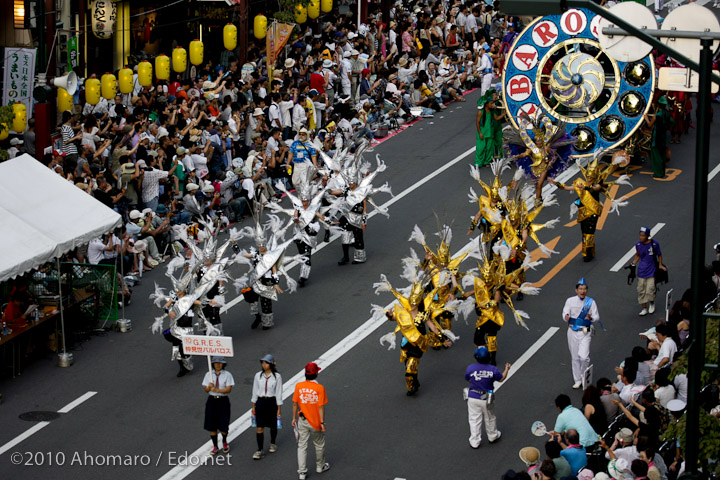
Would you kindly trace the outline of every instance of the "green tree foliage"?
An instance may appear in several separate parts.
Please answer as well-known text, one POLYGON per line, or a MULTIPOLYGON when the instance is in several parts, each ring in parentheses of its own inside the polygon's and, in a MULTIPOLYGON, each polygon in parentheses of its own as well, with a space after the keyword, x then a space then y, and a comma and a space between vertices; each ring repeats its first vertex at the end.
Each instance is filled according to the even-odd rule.
MULTIPOLYGON (((11 106, 2 106, 0 109, 0 131, 9 131, 11 125, 14 117, 14 114, 11 106)), ((0 161, 4 161, 8 159, 9 155, 7 151, 1 148, 0 149, 0 161)))
MULTIPOLYGON (((720 455, 720 419, 711 415, 700 409, 699 428, 700 438, 698 448, 698 457, 705 469, 720 474, 720 464, 716 462, 720 455)), ((706 324, 705 363, 718 365, 718 345, 720 334, 720 320, 711 317, 706 324)), ((676 422, 671 422, 663 435, 665 441, 679 440, 681 448, 685 452, 686 444, 686 413, 676 422)), ((673 377, 680 374, 688 374, 688 355, 686 350, 674 363, 672 373, 673 377)), ((716 372, 704 369, 701 373, 701 383, 706 385, 716 380, 716 372)))
POLYGON ((278 0, 279 5, 280 3, 281 11, 275 12, 272 16, 279 21, 290 23, 295 23, 295 5, 302 5, 307 8, 311 0, 278 0))

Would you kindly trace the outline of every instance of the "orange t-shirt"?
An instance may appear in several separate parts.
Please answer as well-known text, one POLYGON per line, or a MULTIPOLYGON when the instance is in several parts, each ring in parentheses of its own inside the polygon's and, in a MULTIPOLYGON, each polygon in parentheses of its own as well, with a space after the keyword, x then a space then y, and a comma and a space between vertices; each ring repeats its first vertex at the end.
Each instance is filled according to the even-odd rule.
POLYGON ((319 406, 327 404, 327 399, 325 389, 323 386, 314 381, 304 381, 297 384, 293 396, 293 402, 298 403, 301 411, 308 422, 315 430, 321 431, 321 421, 319 411, 319 406))

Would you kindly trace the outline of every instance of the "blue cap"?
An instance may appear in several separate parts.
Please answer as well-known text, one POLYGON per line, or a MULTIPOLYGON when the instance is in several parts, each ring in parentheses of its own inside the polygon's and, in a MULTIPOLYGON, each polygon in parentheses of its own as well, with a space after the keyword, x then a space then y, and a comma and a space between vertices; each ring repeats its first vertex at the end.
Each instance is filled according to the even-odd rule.
POLYGON ((650 236, 651 232, 650 228, 645 226, 644 226, 640 228, 640 233, 643 233, 649 236, 650 236))
POLYGON ((483 346, 476 348, 474 353, 475 357, 479 360, 486 358, 490 356, 488 348, 484 346, 483 346))
POLYGON ((576 285, 576 287, 584 285, 584 286, 588 286, 588 285, 584 277, 581 277, 578 281, 576 285))
POLYGON ((218 363, 227 364, 226 358, 217 356, 218 357, 212 357, 211 363, 218 363))
POLYGON ((275 362, 273 355, 269 354, 267 354, 261 358, 260 361, 262 362, 266 362, 270 364, 274 364, 275 362))
POLYGON ((486 51, 490 51, 491 47, 485 43, 485 44, 482 45, 483 49, 486 51))

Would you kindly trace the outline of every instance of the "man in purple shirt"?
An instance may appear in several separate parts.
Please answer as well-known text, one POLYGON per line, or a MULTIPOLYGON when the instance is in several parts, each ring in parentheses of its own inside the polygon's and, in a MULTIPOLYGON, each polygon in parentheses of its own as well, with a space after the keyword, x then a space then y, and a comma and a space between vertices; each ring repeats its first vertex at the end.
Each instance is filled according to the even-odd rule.
POLYGON ((640 241, 635 243, 636 253, 631 265, 629 267, 630 273, 628 278, 632 281, 637 275, 638 281, 637 289, 638 295, 638 303, 642 305, 642 309, 638 315, 642 316, 655 313, 655 275, 658 268, 662 270, 668 270, 663 264, 661 250, 658 242, 650 238, 650 227, 641 227, 639 235, 640 241))
POLYGON ((477 362, 470 365, 466 368, 465 379, 469 381, 468 400, 468 416, 471 434, 469 441, 472 448, 477 449, 481 444, 483 419, 486 420, 486 431, 490 444, 500 439, 501 433, 496 427, 496 418, 494 412, 494 404, 493 400, 494 382, 503 382, 507 377, 511 364, 507 362, 503 374, 495 366, 490 364, 490 354, 486 346, 476 348, 474 356, 477 362))

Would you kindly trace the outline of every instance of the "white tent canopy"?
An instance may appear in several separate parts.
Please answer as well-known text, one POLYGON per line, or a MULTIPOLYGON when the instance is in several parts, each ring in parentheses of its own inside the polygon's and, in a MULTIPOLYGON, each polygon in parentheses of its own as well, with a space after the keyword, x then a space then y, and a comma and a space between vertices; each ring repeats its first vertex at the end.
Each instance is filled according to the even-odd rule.
POLYGON ((2 229, 0 240, 0 282, 11 279, 60 256, 77 247, 88 243, 93 239, 122 224, 121 216, 30 156, 26 154, 0 164, 0 225, 2 229))

